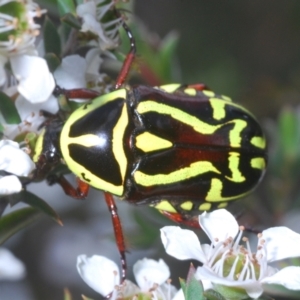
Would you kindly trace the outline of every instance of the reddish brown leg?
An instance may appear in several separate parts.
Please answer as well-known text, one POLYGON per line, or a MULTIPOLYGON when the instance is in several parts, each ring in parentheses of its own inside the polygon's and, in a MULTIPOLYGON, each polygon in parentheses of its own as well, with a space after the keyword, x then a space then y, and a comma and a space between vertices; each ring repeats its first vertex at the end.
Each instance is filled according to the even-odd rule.
POLYGON ((160 213, 161 213, 168 218, 177 223, 186 225, 190 227, 196 228, 200 228, 199 222, 198 221, 198 217, 194 216, 196 217, 189 219, 185 219, 181 214, 177 213, 173 213, 161 210, 160 209, 160 213))
POLYGON ((61 176, 57 177, 51 177, 47 178, 49 184, 51 185, 55 183, 58 183, 63 189, 65 193, 66 194, 76 199, 84 199, 87 197, 89 190, 89 184, 83 181, 78 178, 76 178, 77 182, 77 187, 74 187, 64 176, 61 176))
POLYGON ((58 86, 56 86, 54 91, 53 93, 56 97, 60 95, 65 95, 67 99, 72 99, 76 98, 81 99, 93 99, 99 96, 100 95, 97 91, 83 88, 77 89, 64 89, 58 86))
POLYGON ((105 192, 104 194, 107 205, 111 215, 114 231, 115 236, 118 249, 120 254, 122 270, 122 275, 121 273, 122 279, 122 283, 126 278, 126 276, 127 266, 125 253, 126 249, 125 245, 123 232, 121 224, 120 219, 117 212, 117 207, 114 201, 113 196, 109 193, 105 192))
POLYGON ((200 83, 196 83, 198 84, 190 84, 186 87, 191 88, 192 88, 198 91, 209 90, 210 90, 208 86, 206 84, 200 83))

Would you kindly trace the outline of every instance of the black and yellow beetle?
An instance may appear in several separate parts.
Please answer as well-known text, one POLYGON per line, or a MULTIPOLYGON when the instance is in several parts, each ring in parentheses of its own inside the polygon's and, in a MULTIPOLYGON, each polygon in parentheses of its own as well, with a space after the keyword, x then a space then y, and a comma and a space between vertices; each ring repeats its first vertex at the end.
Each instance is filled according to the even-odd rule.
MULTIPOLYGON (((202 211, 223 207, 229 202, 247 194, 256 186, 263 176, 266 166, 266 142, 261 127, 251 113, 241 106, 234 103, 227 97, 216 94, 201 85, 190 85, 171 84, 158 87, 139 86, 120 88, 110 93, 97 97, 90 102, 83 105, 72 113, 65 123, 56 118, 49 119, 37 143, 34 159, 37 165, 37 175, 47 172, 62 159, 70 170, 79 178, 79 185, 76 190, 62 177, 56 179, 68 194, 79 199, 87 196, 88 186, 92 186, 105 192, 106 201, 112 213, 114 228, 123 266, 123 279, 126 275, 125 249, 121 227, 111 194, 137 205, 146 204, 154 207, 173 220, 193 226, 199 223, 194 218, 202 211)), ((118 87, 123 83, 129 67, 117 82, 118 87)), ((128 60, 132 60, 136 49, 132 47, 128 60)), ((133 46, 134 42, 129 30, 129 36, 133 46)))

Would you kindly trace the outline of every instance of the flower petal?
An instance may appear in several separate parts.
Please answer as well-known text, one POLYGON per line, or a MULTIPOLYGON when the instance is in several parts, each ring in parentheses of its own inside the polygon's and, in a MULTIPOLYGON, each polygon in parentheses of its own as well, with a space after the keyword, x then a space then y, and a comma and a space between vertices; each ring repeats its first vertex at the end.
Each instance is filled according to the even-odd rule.
POLYGON ((235 238, 238 232, 239 228, 238 224, 236 220, 232 214, 225 209, 220 209, 214 211, 210 213, 205 212, 199 216, 199 222, 201 227, 205 232, 208 236, 214 245, 217 241, 223 241, 229 237, 235 238))
POLYGON ((44 59, 37 56, 23 55, 19 55, 17 56, 13 56, 10 60, 13 72, 16 78, 19 82, 18 87, 18 91, 29 101, 33 103, 37 103, 42 102, 47 100, 52 93, 55 86, 54 79, 48 68, 46 61, 44 59))
POLYGON ((289 267, 284 268, 279 271, 273 275, 269 277, 267 277, 261 280, 262 283, 271 284, 278 284, 283 286, 291 290, 300 290, 300 267, 293 266, 289 266, 289 267))
POLYGON ((26 120, 26 121, 31 123, 35 120, 39 120, 39 126, 44 120, 44 119, 40 114, 40 110, 44 110, 53 114, 57 113, 59 109, 59 106, 56 98, 52 95, 44 102, 40 103, 36 103, 36 104, 28 102, 25 98, 21 96, 17 97, 15 104, 16 107, 20 116, 23 121, 26 120))
POLYGON ((0 55, 0 86, 3 86, 6 81, 6 74, 4 66, 7 60, 4 56, 0 55))
POLYGON ((19 280, 25 277, 26 273, 25 267, 23 263, 18 259, 8 250, 4 248, 0 248, 0 280, 19 280))
POLYGON ((86 60, 78 55, 71 55, 66 57, 62 60, 62 64, 58 67, 54 73, 54 76, 57 83, 60 87, 67 89, 82 88, 86 87, 85 75, 86 69, 86 60))
POLYGON ((115 286, 119 284, 120 279, 119 270, 116 264, 112 261, 102 256, 95 255, 89 258, 85 255, 81 255, 77 257, 77 269, 80 275, 85 282, 93 289, 105 297, 113 291, 115 286))
POLYGON ((0 140, 0 170, 3 170, 9 173, 12 173, 18 176, 27 176, 35 169, 35 165, 31 159, 28 154, 26 154, 23 150, 19 149, 19 144, 13 141, 9 140, 0 140))
POLYGON ((167 253, 172 256, 176 258, 181 260, 190 259, 194 259, 198 260, 203 263, 206 263, 206 258, 203 252, 199 241, 195 233, 189 230, 182 229, 177 226, 166 226, 161 229, 161 239, 167 253))
POLYGON ((85 13, 86 14, 90 14, 94 16, 95 19, 96 17, 96 10, 97 12, 96 3, 93 1, 89 1, 78 5, 76 9, 76 12, 79 17, 83 17, 85 13))
POLYGON ((160 285, 166 281, 170 276, 170 272, 169 268, 163 260, 161 259, 158 261, 151 259, 144 258, 144 259, 138 261, 134 264, 133 268, 133 272, 137 283, 141 290, 147 292, 156 284, 160 285))
POLYGON ((182 289, 180 289, 175 295, 172 299, 173 300, 185 300, 184 294, 182 289))
POLYGON ((297 233, 286 227, 275 227, 267 229, 262 232, 262 238, 265 242, 264 244, 266 248, 268 262, 279 260, 291 257, 296 257, 300 256, 300 234, 297 233))
POLYGON ((239 281, 229 280, 223 277, 220 277, 209 268, 208 268, 204 266, 202 267, 198 267, 195 276, 198 279, 205 281, 209 280, 210 281, 214 284, 221 285, 229 287, 234 287, 238 288, 245 289, 245 291, 250 297, 255 299, 259 297, 263 292, 263 289, 261 285, 258 281, 254 280, 244 280, 239 281))
MULTIPOLYGON (((13 194, 16 193, 20 192, 22 189, 22 185, 19 179, 19 178, 14 175, 10 175, 8 176, 4 176, 0 178, 0 196, 13 194)), ((1 275, 1 271, 0 273, 1 275)))

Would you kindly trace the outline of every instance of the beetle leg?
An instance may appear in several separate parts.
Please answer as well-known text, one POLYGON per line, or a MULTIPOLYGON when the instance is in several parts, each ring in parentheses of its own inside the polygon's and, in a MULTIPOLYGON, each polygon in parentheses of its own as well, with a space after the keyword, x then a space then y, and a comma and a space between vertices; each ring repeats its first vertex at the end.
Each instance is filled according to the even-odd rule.
POLYGON ((122 270, 122 281, 123 283, 126 278, 126 276, 127 266, 125 253, 126 249, 125 245, 123 232, 121 222, 119 216, 117 212, 117 207, 114 200, 112 195, 110 193, 104 192, 105 199, 109 210, 111 214, 112 221, 117 245, 120 255, 122 270))
POLYGON ((187 85, 188 88, 192 88, 198 91, 209 90, 211 89, 205 84, 201 83, 197 83, 195 84, 191 84, 187 85))
POLYGON ((77 99, 75 98, 82 99, 86 99, 88 100, 93 99, 99 96, 100 94, 100 93, 94 90, 84 88, 74 89, 64 89, 56 85, 56 86, 53 92, 54 96, 59 97, 57 96, 63 95, 68 99, 77 99))
POLYGON ((185 218, 182 214, 178 213, 174 213, 162 210, 159 210, 161 214, 162 214, 166 217, 177 223, 189 226, 190 227, 196 228, 200 228, 199 222, 197 216, 189 218, 185 218))
POLYGON ((87 197, 89 189, 89 184, 79 179, 78 177, 76 178, 77 182, 77 187, 75 187, 63 176, 49 175, 51 176, 48 176, 47 180, 50 185, 52 185, 56 183, 60 185, 63 189, 65 193, 66 194, 76 199, 84 199, 87 197))

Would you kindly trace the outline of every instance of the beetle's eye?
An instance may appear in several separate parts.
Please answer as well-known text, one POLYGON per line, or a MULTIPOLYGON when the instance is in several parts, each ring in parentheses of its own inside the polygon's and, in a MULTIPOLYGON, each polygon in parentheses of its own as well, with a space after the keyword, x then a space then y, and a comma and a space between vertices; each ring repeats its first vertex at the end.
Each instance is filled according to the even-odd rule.
POLYGON ((58 157, 57 153, 53 152, 49 152, 46 154, 46 158, 47 162, 53 164, 58 162, 59 160, 59 155, 58 157))

